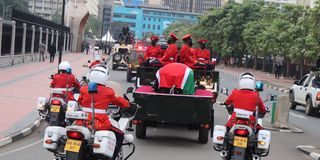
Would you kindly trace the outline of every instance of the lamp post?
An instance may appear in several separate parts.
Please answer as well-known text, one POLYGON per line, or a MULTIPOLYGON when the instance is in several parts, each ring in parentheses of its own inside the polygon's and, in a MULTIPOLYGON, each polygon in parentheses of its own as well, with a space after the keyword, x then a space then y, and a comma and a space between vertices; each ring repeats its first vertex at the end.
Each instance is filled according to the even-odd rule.
MULTIPOLYGON (((61 34, 63 35, 64 20, 65 12, 65 0, 63 0, 62 10, 61 25, 61 34)), ((60 44, 59 52, 59 56, 58 65, 61 63, 62 59, 63 44, 62 39, 59 44, 60 44)), ((60 37, 62 37, 61 35, 60 37)))

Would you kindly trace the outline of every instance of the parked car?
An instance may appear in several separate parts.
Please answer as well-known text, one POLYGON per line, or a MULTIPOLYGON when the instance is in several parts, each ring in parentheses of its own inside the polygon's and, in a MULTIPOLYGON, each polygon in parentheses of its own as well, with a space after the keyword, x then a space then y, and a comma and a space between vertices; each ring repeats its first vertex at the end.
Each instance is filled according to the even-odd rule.
POLYGON ((309 73, 302 77, 299 81, 295 81, 293 86, 290 88, 289 95, 290 100, 291 104, 291 109, 295 110, 297 105, 301 105, 305 107, 305 114, 309 115, 313 115, 319 112, 320 104, 320 88, 317 88, 319 87, 313 85, 313 81, 317 81, 316 76, 320 76, 320 71, 312 71, 309 73))

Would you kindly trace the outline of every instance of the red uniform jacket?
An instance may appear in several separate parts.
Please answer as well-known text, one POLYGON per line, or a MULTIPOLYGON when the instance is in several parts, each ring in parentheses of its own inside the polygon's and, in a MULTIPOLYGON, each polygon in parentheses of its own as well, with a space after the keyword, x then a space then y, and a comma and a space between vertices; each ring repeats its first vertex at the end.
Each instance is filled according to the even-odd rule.
MULTIPOLYGON (((255 112, 256 108, 257 103, 258 104, 260 113, 265 113, 266 111, 266 109, 262 101, 257 92, 249 90, 240 90, 234 89, 231 94, 227 99, 225 103, 228 105, 233 104, 234 108, 243 109, 248 111, 255 112)), ((228 122, 226 126, 230 128, 235 124, 236 115, 234 114, 232 114, 232 115, 228 122)), ((252 115, 250 118, 250 126, 253 127, 255 119, 252 115)), ((259 126, 258 125, 258 129, 260 129, 263 127, 259 126)))
POLYGON ((151 46, 148 46, 144 55, 144 59, 147 60, 149 58, 161 58, 161 50, 160 46, 156 45, 156 46, 149 45, 151 46))
POLYGON ((196 54, 193 55, 194 58, 200 62, 205 63, 211 63, 210 57, 211 55, 209 50, 205 49, 204 50, 200 48, 198 49, 197 50, 196 54))
POLYGON ((190 48, 191 56, 192 57, 194 57, 195 54, 197 54, 197 50, 199 49, 194 48, 190 48))
POLYGON ((93 62, 92 62, 90 66, 89 67, 90 69, 94 66, 98 64, 101 64, 101 61, 97 60, 93 62))
MULTIPOLYGON (((62 73, 60 74, 55 74, 53 78, 50 85, 53 88, 67 88, 67 84, 70 91, 68 91, 68 100, 74 100, 74 97, 72 91, 71 87, 72 88, 80 88, 80 83, 78 82, 73 74, 62 73)), ((58 97, 63 98, 63 95, 58 94, 54 94, 53 97, 58 97)))
MULTIPOLYGON (((94 93, 93 95, 95 102, 95 109, 98 109, 107 110, 109 104, 113 104, 118 106, 122 108, 128 108, 129 106, 129 102, 123 98, 121 97, 117 97, 114 92, 112 88, 107 87, 100 85, 98 85, 98 93, 94 93)), ((95 129, 98 130, 109 130, 111 127, 111 122, 110 122, 107 114, 105 113, 95 113, 95 129)), ((92 99, 91 95, 88 92, 88 86, 83 86, 80 90, 80 95, 78 99, 80 106, 91 109, 92 99)), ((87 123, 90 127, 92 115, 90 112, 87 123)), ((78 125, 82 125, 82 121, 78 121, 77 123, 78 125)))
POLYGON ((162 58, 160 58, 160 62, 164 65, 171 63, 176 62, 178 51, 176 44, 170 44, 168 48, 166 50, 162 58))
POLYGON ((192 57, 191 54, 190 47, 188 45, 184 44, 183 45, 180 51, 180 57, 181 63, 183 63, 189 67, 193 66, 196 62, 192 57))

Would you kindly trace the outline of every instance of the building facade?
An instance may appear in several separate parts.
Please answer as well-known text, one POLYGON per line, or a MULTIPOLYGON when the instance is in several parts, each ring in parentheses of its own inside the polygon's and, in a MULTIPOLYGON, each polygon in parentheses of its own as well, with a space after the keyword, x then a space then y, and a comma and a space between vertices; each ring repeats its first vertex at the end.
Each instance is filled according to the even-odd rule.
POLYGON ((213 7, 221 7, 221 0, 162 0, 161 4, 164 6, 168 6, 170 10, 184 12, 198 13, 202 13, 213 7))
POLYGON ((127 6, 115 6, 113 12, 112 22, 111 33, 116 40, 121 30, 123 25, 128 25, 131 31, 135 36, 136 39, 145 39, 147 35, 154 34, 162 37, 164 31, 170 24, 175 22, 184 21, 194 23, 198 21, 199 14, 185 12, 181 12, 165 10, 156 9, 139 7, 127 6))
POLYGON ((60 12, 60 11, 62 7, 62 1, 60 0, 30 0, 28 4, 28 7, 29 11, 35 15, 41 16, 42 17, 48 20, 52 20, 54 15, 58 13, 55 12, 60 12))

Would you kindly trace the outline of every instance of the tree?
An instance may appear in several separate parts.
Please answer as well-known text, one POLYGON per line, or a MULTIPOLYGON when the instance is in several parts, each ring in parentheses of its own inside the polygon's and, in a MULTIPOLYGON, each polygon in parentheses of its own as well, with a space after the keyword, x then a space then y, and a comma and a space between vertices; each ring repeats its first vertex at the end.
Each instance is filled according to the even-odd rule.
POLYGON ((92 35, 92 37, 91 38, 100 36, 101 34, 101 24, 102 24, 101 20, 99 20, 97 16, 91 15, 90 15, 85 27, 85 34, 90 35, 92 35), (89 33, 90 31, 90 34, 89 33))
POLYGON ((2 18, 4 9, 8 9, 12 4, 14 8, 21 11, 25 12, 29 12, 28 9, 28 0, 1 0, 0 5, 0 13, 1 13, 0 15, 2 18))

